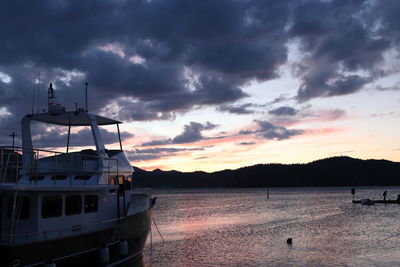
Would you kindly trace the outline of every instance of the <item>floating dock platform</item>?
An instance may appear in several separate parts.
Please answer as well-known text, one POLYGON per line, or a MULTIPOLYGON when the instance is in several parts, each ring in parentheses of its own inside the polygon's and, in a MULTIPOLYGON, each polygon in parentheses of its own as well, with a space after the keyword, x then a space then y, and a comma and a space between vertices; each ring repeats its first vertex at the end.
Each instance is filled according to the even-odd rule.
POLYGON ((367 199, 362 199, 360 200, 352 200, 352 203, 357 204, 364 204, 364 205, 369 201, 370 201, 375 204, 375 203, 392 204, 400 204, 400 201, 398 200, 370 200, 369 198, 367 202, 367 199))

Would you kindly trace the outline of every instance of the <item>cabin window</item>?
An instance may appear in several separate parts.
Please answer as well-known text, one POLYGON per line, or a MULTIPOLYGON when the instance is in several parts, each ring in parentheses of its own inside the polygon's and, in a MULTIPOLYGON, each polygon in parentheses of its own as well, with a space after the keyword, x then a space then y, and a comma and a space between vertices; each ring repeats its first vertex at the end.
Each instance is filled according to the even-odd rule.
POLYGON ((76 178, 74 179, 79 180, 88 180, 92 177, 89 175, 78 175, 74 177, 76 178))
POLYGON ((118 175, 120 176, 110 176, 109 179, 109 183, 112 185, 123 185, 124 183, 125 177, 122 175, 118 175))
MULTIPOLYGON (((28 219, 30 215, 30 200, 28 197, 24 197, 21 199, 22 198, 17 199, 16 206, 16 210, 19 214, 19 219, 28 219)), ((7 214, 10 219, 12 215, 12 214, 14 198, 12 197, 11 196, 8 200, 8 205, 7 214)))
POLYGON ((32 179, 30 180, 36 181, 43 180, 45 176, 41 175, 42 176, 33 176, 29 177, 32 179))
POLYGON ((98 210, 98 196, 96 195, 85 195, 84 200, 84 212, 87 213, 97 212, 98 210))
POLYGON ((125 189, 127 190, 131 190, 132 186, 132 176, 130 175, 131 176, 127 176, 125 180, 125 189))
POLYGON ((118 178, 119 192, 122 194, 125 190, 124 180, 125 180, 124 176, 120 175, 116 178, 118 178))
POLYGON ((118 184, 120 185, 124 184, 124 178, 125 180, 124 176, 120 175, 118 177, 118 184))
POLYGON ((82 211, 82 197, 79 195, 67 195, 65 199, 65 215, 69 216, 70 215, 80 214, 82 211))
POLYGON ((67 175, 55 175, 51 177, 51 180, 65 180, 67 177, 67 175))
POLYGON ((43 196, 42 199, 42 217, 44 218, 48 218, 57 217, 62 215, 62 200, 61 196, 49 195, 51 196, 43 196))

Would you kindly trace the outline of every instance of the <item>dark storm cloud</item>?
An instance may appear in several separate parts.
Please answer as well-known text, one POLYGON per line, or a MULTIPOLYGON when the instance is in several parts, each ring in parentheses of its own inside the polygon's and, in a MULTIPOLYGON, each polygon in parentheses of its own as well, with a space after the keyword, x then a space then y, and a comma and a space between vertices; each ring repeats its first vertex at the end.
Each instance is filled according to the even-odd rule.
MULTIPOLYGON (((290 34, 301 42, 301 51, 307 54, 301 62, 297 62, 297 74, 302 81, 297 95, 298 101, 305 101, 317 97, 325 97, 350 94, 359 91, 368 83, 383 74, 379 69, 379 64, 383 62, 383 54, 395 43, 394 34, 383 34, 381 17, 377 17, 375 13, 379 13, 378 3, 370 1, 297 1, 294 7, 292 24, 290 28, 290 34), (361 71, 363 75, 356 74, 361 71)), ((387 1, 399 11, 399 5, 393 5, 393 1, 387 1)), ((391 19, 397 21, 398 17, 391 19)))
POLYGON ((289 97, 288 95, 283 94, 278 97, 274 99, 266 104, 268 106, 284 102, 288 101, 293 99, 293 97, 289 97))
POLYGON ((265 121, 255 120, 255 121, 257 125, 258 126, 256 130, 242 130, 239 134, 245 135, 252 134, 256 134, 258 137, 269 140, 282 140, 289 139, 294 136, 300 135, 304 133, 304 131, 300 129, 287 129, 286 127, 280 126, 275 125, 267 121, 265 121))
POLYGON ((160 140, 156 140, 152 141, 142 144, 142 146, 153 146, 169 144, 178 144, 191 143, 203 140, 209 138, 207 138, 202 135, 202 131, 209 130, 211 130, 217 127, 218 127, 218 125, 208 122, 204 124, 199 123, 195 122, 190 122, 190 124, 185 125, 184 128, 183 132, 177 136, 171 139, 160 140))
POLYGON ((9 122, 20 118, 18 108, 32 102, 30 98, 34 73, 41 71, 42 82, 53 81, 60 90, 59 98, 71 108, 76 101, 82 103, 81 95, 84 82, 88 81, 90 85, 90 107, 92 111, 105 111, 112 103, 121 104, 121 109, 115 114, 127 120, 173 119, 176 112, 185 112, 196 106, 229 104, 247 96, 240 88, 252 79, 265 80, 277 77, 277 68, 287 61, 286 36, 284 32, 289 14, 289 2, 271 1, 267 4, 262 1, 132 1, 65 1, 61 0, 49 3, 4 1, 0 3, 0 30, 2 34, 0 61, 0 71, 13 78, 11 83, 0 85, 3 94, 6 86, 10 92, 0 102, 0 107, 6 106, 13 115, 9 122), (74 72, 82 75, 69 75, 74 72))
POLYGON ((297 114, 298 112, 297 110, 291 107, 286 106, 283 106, 276 108, 269 111, 267 112, 271 115, 282 116, 293 116, 297 114))
POLYGON ((300 122, 309 120, 315 122, 322 121, 320 122, 332 121, 341 119, 345 119, 347 114, 345 110, 337 108, 335 109, 325 109, 313 108, 311 104, 306 104, 308 105, 301 106, 296 109, 291 107, 287 106, 280 107, 272 111, 274 112, 269 112, 269 117, 268 121, 275 125, 293 125, 300 122))
POLYGON ((398 15, 400 8, 400 2, 395 0, 389 1, 377 1, 377 5, 373 12, 370 14, 374 19, 380 23, 379 27, 377 30, 380 35, 384 36, 388 36, 397 50, 400 50, 400 31, 399 33, 400 25, 400 20, 398 15))
POLYGON ((172 142, 172 140, 170 139, 165 139, 161 140, 154 140, 141 144, 141 146, 158 146, 162 145, 171 144, 172 142))
POLYGON ((245 103, 247 104, 237 105, 224 105, 220 107, 217 108, 218 111, 228 112, 234 114, 251 114, 255 113, 255 111, 250 109, 251 108, 255 106, 256 105, 249 103, 245 103))
POLYGON ((299 101, 305 101, 313 98, 320 97, 325 97, 341 95, 345 95, 349 94, 354 93, 362 89, 364 85, 373 80, 371 78, 367 78, 356 75, 350 75, 346 76, 342 75, 332 72, 328 73, 318 72, 313 72, 303 77, 303 81, 298 91, 297 97, 299 101))
MULTIPOLYGON (((20 145, 20 135, 21 127, 20 122, 23 116, 32 111, 32 96, 34 76, 28 74, 35 69, 28 65, 13 65, 8 67, 6 72, 0 63, 0 72, 5 73, 11 77, 11 79, 8 83, 0 82, 0 109, 5 109, 9 115, 4 116, 0 116, 0 145, 9 145, 9 139, 8 135, 12 132, 16 132, 19 136, 17 142, 20 145)), ((48 100, 44 99, 46 92, 44 91, 42 95, 42 103, 48 100)), ((35 112, 37 111, 37 107, 35 107, 35 112)))
POLYGON ((131 99, 124 98, 113 101, 102 110, 107 116, 116 117, 123 121, 129 121, 133 120, 135 121, 158 120, 170 120, 175 119, 175 115, 173 112, 163 111, 158 111, 151 107, 151 102, 142 102, 131 99))
MULTIPOLYGON (((49 131, 46 131, 40 134, 33 135, 33 143, 38 147, 66 147, 67 141, 67 133, 61 131, 60 127, 55 127, 49 131)), ((76 133, 71 133, 70 140, 70 147, 90 146, 94 145, 91 129, 83 129, 76 133), (93 141, 87 141, 91 139, 93 141)), ((100 129, 103 141, 106 144, 110 144, 119 142, 118 138, 118 134, 115 132, 111 132, 105 129, 100 129)), ((121 138, 123 139, 133 137, 133 134, 126 132, 121 132, 121 138)))
POLYGON ((206 130, 210 130, 216 128, 218 125, 213 124, 209 122, 208 121, 205 125, 195 122, 190 122, 190 124, 189 125, 185 125, 183 133, 179 135, 172 139, 172 143, 176 144, 189 143, 199 141, 203 139, 205 139, 204 138, 201 133, 202 131, 206 130))
POLYGON ((386 86, 386 87, 379 85, 377 85, 374 89, 381 91, 399 91, 400 89, 400 80, 398 83, 397 81, 394 85, 390 86, 386 86))
POLYGON ((288 129, 282 126, 277 126, 270 123, 266 121, 255 121, 258 123, 259 127, 257 134, 265 139, 270 139, 281 140, 288 139, 294 136, 299 135, 304 133, 304 131, 303 130, 295 129, 288 129))
POLYGON ((383 53, 394 47, 400 51, 399 18, 400 5, 398 1, 308 1, 214 0, 190 1, 181 0, 127 1, 108 1, 104 0, 74 1, 59 0, 50 2, 26 1, 1 1, 0 6, 0 30, 2 37, 0 44, 0 72, 12 78, 9 82, 0 81, 0 110, 6 110, 12 115, 0 117, 0 135, 4 136, 10 131, 15 131, 22 115, 31 111, 34 78, 41 77, 40 111, 46 106, 46 89, 49 81, 54 82, 58 99, 70 109, 74 109, 74 102, 83 107, 83 83, 89 81, 89 108, 94 112, 111 113, 125 120, 155 120, 174 119, 177 114, 202 106, 220 106, 224 112, 251 112, 250 108, 235 106, 234 102, 248 95, 241 89, 254 80, 263 81, 278 78, 279 69, 288 59, 288 43, 297 40, 302 57, 295 61, 295 74, 301 81, 296 100, 307 101, 314 98, 349 94, 362 90, 364 86, 385 74, 380 68, 383 58, 383 53))
POLYGON ((241 142, 237 144, 240 145, 244 145, 245 146, 257 144, 254 142, 241 142))

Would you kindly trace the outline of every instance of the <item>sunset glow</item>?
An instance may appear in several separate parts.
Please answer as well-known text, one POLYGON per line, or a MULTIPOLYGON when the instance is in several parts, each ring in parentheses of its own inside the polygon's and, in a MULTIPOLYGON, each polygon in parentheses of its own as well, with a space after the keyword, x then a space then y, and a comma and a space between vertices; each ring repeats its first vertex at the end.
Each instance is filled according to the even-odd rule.
MULTIPOLYGON (((158 1, 120 1, 113 3, 101 1, 92 6, 66 2, 60 6, 30 3, 23 11, 17 4, 11 4, 0 11, 3 32, 20 34, 5 34, 0 45, 0 145, 11 145, 10 132, 19 132, 20 119, 24 114, 46 111, 46 89, 51 81, 54 85, 57 101, 71 111, 84 106, 84 82, 89 82, 89 111, 120 120, 124 148, 133 166, 148 170, 215 171, 265 163, 302 163, 333 156, 344 155, 364 159, 374 158, 400 161, 399 128, 400 110, 400 46, 398 14, 400 1, 190 1, 184 4, 180 1, 158 1), (64 19, 68 14, 75 14, 70 19, 64 19), (41 14, 40 20, 33 14, 41 14)), ((40 146, 58 150, 65 146, 67 130, 50 127, 34 133, 34 141, 40 146)), ((114 128, 105 128, 107 147, 119 147, 114 128)), ((92 145, 80 143, 78 134, 91 134, 88 130, 72 130, 76 143, 73 149, 80 150, 92 145)))

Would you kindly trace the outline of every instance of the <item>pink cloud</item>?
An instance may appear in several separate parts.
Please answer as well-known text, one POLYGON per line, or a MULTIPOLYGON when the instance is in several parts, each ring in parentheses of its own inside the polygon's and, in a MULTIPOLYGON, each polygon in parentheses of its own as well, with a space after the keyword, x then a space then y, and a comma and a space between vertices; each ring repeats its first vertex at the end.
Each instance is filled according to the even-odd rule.
POLYGON ((319 110, 317 114, 318 114, 320 119, 324 121, 331 121, 335 120, 342 119, 346 118, 346 113, 344 110, 340 109, 331 109, 329 110, 319 110))
POLYGON ((344 119, 348 119, 348 115, 347 115, 345 110, 339 109, 317 109, 319 110, 311 111, 304 111, 297 116, 298 117, 285 118, 284 120, 280 120, 279 123, 281 125, 287 127, 293 126, 304 123, 309 123, 326 122, 339 120, 344 119))
POLYGON ((313 129, 309 129, 305 130, 305 134, 304 135, 308 136, 323 135, 335 133, 339 133, 344 131, 347 129, 343 128, 336 128, 330 127, 332 128, 325 128, 313 129))

